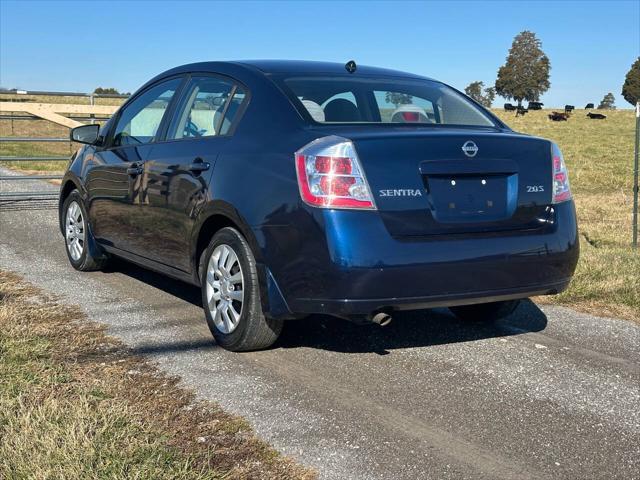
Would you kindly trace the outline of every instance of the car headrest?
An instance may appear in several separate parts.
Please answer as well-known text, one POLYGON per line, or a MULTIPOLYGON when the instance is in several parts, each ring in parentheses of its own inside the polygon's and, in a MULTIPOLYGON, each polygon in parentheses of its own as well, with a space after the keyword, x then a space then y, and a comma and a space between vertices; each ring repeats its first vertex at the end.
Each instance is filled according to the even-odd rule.
POLYGON ((337 98, 329 102, 324 108, 325 118, 327 122, 356 122, 361 120, 360 112, 356 106, 349 100, 337 98))

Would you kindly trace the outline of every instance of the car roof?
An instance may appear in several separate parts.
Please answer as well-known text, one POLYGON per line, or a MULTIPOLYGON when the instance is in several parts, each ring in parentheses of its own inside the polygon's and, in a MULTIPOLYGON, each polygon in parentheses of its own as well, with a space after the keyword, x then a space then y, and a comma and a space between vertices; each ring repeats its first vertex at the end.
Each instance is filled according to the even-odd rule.
MULTIPOLYGON (((320 74, 343 75, 351 75, 347 71, 344 64, 332 62, 289 60, 241 60, 237 61, 216 61, 192 63, 176 67, 164 72, 153 79, 154 80, 174 74, 188 73, 196 71, 206 71, 224 73, 240 70, 250 71, 267 75, 275 74, 298 75, 320 74)), ((361 75, 387 77, 392 77, 433 80, 430 78, 400 71, 369 66, 357 65, 357 70, 353 75, 361 75)))
MULTIPOLYGON (((260 70, 266 74, 339 74, 350 75, 345 67, 346 63, 295 60, 245 60, 243 61, 234 61, 229 63, 251 66, 260 70)), ((387 76, 424 79, 428 77, 426 77, 406 72, 363 65, 358 65, 355 74, 378 76, 387 76)))

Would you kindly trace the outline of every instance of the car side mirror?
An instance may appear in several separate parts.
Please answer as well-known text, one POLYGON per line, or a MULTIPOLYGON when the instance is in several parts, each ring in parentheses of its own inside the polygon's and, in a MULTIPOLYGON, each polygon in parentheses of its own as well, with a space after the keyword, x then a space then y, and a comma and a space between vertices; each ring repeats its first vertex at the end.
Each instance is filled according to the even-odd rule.
POLYGON ((84 125, 77 127, 73 128, 70 132, 70 140, 75 142, 92 145, 97 143, 99 136, 100 125, 94 124, 89 125, 84 125))

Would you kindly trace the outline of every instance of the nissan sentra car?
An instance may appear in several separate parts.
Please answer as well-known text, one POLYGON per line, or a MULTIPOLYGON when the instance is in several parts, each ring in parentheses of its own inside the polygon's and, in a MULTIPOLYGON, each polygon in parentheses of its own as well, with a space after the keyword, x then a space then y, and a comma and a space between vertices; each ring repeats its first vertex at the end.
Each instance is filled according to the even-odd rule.
POLYGON ((566 166, 558 146, 549 140, 516 133, 481 105, 440 81, 398 71, 347 64, 292 61, 238 61, 189 64, 162 73, 140 88, 104 126, 84 125, 71 130, 71 139, 84 144, 71 160, 61 186, 59 217, 71 266, 82 271, 101 269, 113 255, 200 287, 207 323, 219 346, 236 351, 266 348, 276 340, 285 321, 326 313, 358 322, 387 323, 396 311, 448 306, 460 319, 495 320, 512 313, 522 298, 563 292, 573 275, 579 252, 576 218, 566 166))

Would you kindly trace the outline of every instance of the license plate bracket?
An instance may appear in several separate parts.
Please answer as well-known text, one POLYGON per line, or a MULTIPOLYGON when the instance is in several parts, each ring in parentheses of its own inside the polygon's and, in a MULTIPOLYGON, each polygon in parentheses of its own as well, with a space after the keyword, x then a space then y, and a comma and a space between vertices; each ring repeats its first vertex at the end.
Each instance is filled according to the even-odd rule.
POLYGON ((497 221, 509 218, 513 215, 517 204, 517 196, 518 174, 466 175, 429 175, 425 178, 430 206, 434 219, 439 222, 446 223, 471 223, 497 221))

